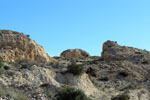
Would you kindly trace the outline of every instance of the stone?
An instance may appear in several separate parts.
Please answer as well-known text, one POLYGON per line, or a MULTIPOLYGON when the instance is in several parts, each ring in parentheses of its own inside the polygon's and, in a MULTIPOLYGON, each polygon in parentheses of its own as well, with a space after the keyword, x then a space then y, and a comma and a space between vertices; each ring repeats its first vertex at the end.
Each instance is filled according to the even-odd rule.
POLYGON ((36 42, 29 38, 29 36, 25 35, 22 33, 17 32, 8 30, 0 30, 0 56, 4 61, 11 62, 27 61, 30 62, 50 62, 52 60, 48 54, 46 53, 45 49, 36 43, 36 42))
POLYGON ((101 55, 104 60, 107 61, 105 60, 110 61, 121 60, 125 60, 138 62, 143 59, 147 59, 150 58, 150 53, 148 51, 135 48, 131 47, 123 46, 118 45, 117 42, 111 41, 109 40, 107 41, 103 44, 103 50, 101 55))
POLYGON ((88 57, 91 55, 89 53, 83 50, 79 49, 70 49, 63 51, 60 55, 61 57, 70 58, 76 58, 78 59, 88 57))
POLYGON ((67 84, 71 85, 76 88, 78 88, 84 91, 88 96, 93 95, 91 96, 96 96, 99 92, 92 82, 89 78, 87 74, 85 74, 85 73, 79 76, 75 76, 72 74, 68 73, 63 75, 61 74, 57 74, 56 79, 59 83, 63 84, 67 84))

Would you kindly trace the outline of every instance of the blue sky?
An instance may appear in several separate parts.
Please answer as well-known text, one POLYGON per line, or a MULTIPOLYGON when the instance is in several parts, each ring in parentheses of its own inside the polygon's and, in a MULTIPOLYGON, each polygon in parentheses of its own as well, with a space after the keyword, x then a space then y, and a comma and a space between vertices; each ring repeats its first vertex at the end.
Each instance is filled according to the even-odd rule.
POLYGON ((99 56, 101 53, 103 41, 110 40, 117 41, 120 45, 132 46, 137 48, 150 50, 150 0, 0 0, 0 29, 7 29, 25 33, 30 35, 32 39, 36 41, 38 44, 42 45, 51 56, 58 56, 63 50, 76 48, 80 48, 85 50, 94 56, 95 55, 99 56))

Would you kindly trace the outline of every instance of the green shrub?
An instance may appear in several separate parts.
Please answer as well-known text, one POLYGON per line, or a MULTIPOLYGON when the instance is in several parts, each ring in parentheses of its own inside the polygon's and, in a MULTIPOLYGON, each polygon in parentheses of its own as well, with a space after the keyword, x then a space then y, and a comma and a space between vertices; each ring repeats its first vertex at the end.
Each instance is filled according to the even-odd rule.
POLYGON ((65 86, 59 90, 56 96, 57 100, 90 100, 85 94, 84 92, 78 89, 73 88, 69 86, 65 86))
POLYGON ((150 64, 150 59, 145 59, 144 57, 141 61, 142 64, 150 64))
POLYGON ((118 95, 116 97, 112 97, 111 100, 129 100, 131 98, 126 94, 122 94, 118 95))
POLYGON ((73 74, 76 75, 80 75, 84 73, 85 71, 84 66, 83 68, 83 64, 72 64, 68 66, 68 72, 73 74))
POLYGON ((88 74, 91 76, 96 77, 97 75, 97 70, 91 67, 89 67, 86 72, 88 74))
POLYGON ((0 68, 4 67, 3 66, 3 60, 4 59, 0 58, 0 68))
POLYGON ((27 98, 23 93, 19 92, 17 93, 16 94, 13 98, 16 100, 29 100, 27 98))
POLYGON ((121 90, 119 91, 131 90, 138 88, 137 85, 131 84, 133 85, 129 85, 118 90, 121 90))
POLYGON ((100 81, 109 81, 109 78, 107 77, 103 77, 98 80, 100 81))
POLYGON ((12 77, 13 76, 15 75, 15 72, 11 70, 8 70, 7 73, 7 75, 12 77))
POLYGON ((120 76, 125 78, 126 77, 129 75, 126 71, 121 71, 117 74, 120 76))
POLYGON ((28 64, 22 64, 21 67, 21 69, 27 69, 28 68, 28 64))
POLYGON ((2 67, 6 70, 10 70, 10 66, 5 65, 5 66, 2 67))
POLYGON ((0 74, 1 76, 4 72, 4 67, 3 69, 4 64, 3 66, 3 61, 1 57, 0 59, 0 74))
POLYGON ((24 95, 21 91, 15 91, 14 89, 10 88, 9 89, 5 88, 4 88, 0 86, 0 96, 4 97, 2 96, 6 97, 6 96, 10 98, 13 98, 13 100, 30 100, 26 97, 25 93, 24 95))

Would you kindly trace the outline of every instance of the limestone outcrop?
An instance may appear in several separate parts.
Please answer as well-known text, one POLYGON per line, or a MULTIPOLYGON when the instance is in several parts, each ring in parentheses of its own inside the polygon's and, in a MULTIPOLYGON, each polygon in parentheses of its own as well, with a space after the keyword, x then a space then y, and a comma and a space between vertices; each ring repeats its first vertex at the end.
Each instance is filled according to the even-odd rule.
POLYGON ((25 61, 34 62, 47 62, 51 61, 51 59, 44 49, 44 48, 39 45, 34 41, 31 39, 30 39, 29 35, 25 35, 22 33, 17 32, 8 30, 0 30, 0 56, 4 61, 11 62, 25 61))
POLYGON ((106 60, 112 61, 113 60, 125 60, 139 62, 137 61, 145 60, 150 58, 150 53, 148 51, 135 48, 131 47, 123 46, 118 45, 117 42, 111 41, 110 40, 106 41, 103 45, 103 49, 102 54, 101 54, 103 59, 106 60))
POLYGON ((76 59, 81 58, 89 57, 91 55, 89 53, 83 50, 79 49, 70 49, 63 51, 60 56, 62 57, 69 58, 78 58, 76 59))
POLYGON ((91 96, 95 96, 100 92, 98 90, 94 85, 89 78, 87 74, 83 74, 80 76, 75 76, 72 74, 68 73, 63 75, 61 74, 57 74, 56 79, 59 83, 64 84, 68 84, 80 89, 84 91, 88 96, 93 95, 91 96))

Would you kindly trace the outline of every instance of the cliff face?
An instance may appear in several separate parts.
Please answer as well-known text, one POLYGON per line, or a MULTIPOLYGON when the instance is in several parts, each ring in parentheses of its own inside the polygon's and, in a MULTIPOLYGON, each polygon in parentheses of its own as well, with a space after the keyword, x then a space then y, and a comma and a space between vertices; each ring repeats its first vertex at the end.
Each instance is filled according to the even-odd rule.
POLYGON ((49 62, 51 59, 44 49, 45 48, 43 48, 34 41, 29 38, 29 36, 23 34, 18 32, 6 30, 0 30, 0 57, 2 57, 4 61, 11 62, 23 61, 36 62, 49 62))

